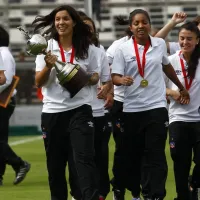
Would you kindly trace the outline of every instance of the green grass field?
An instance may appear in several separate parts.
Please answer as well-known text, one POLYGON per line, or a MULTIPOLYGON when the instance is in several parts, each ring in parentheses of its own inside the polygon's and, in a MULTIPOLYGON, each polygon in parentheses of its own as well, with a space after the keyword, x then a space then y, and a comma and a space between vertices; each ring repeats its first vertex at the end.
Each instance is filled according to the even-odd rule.
MULTIPOLYGON (((31 169, 26 178, 22 183, 16 186, 12 184, 15 174, 10 166, 7 167, 6 173, 4 177, 4 186, 0 187, 0 200, 50 200, 50 198, 47 177, 47 173, 45 159, 45 155, 43 145, 42 136, 41 140, 37 140, 32 142, 21 144, 12 147, 16 153, 26 160, 30 162, 32 166, 31 169)), ((175 189, 173 173, 173 168, 171 158, 169 152, 169 147, 167 143, 166 147, 166 151, 168 163, 168 178, 166 187, 167 189, 167 193, 166 200, 172 200, 175 196, 175 189)), ((110 141, 110 167, 109 171, 110 173, 110 177, 112 177, 112 173, 111 169, 112 165, 114 148, 114 143, 112 139, 110 141)), ((28 137, 11 137, 9 142, 32 138, 27 136, 28 137)), ((127 192, 125 200, 132 200, 131 196, 129 192, 127 192)), ((112 200, 112 193, 111 191, 106 200, 112 200)), ((71 200, 71 197, 68 198, 71 200)))

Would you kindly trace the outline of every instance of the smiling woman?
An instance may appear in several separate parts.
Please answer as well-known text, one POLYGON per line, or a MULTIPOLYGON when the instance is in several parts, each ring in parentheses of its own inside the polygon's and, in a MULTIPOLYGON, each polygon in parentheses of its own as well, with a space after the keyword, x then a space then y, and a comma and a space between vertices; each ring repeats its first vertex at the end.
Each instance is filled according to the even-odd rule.
POLYGON ((122 164, 118 166, 118 171, 125 172, 119 177, 123 186, 128 188, 132 192, 134 199, 140 199, 140 185, 142 185, 142 191, 146 199, 159 199, 163 200, 166 194, 165 187, 165 183, 167 175, 167 166, 165 154, 165 144, 167 136, 167 132, 168 116, 166 108, 166 88, 163 76, 163 71, 182 91, 182 99, 183 103, 189 103, 189 95, 177 77, 173 68, 168 60, 166 44, 163 39, 152 37, 150 35, 151 26, 149 14, 145 10, 137 9, 130 13, 129 22, 130 29, 133 34, 132 38, 120 45, 115 52, 114 59, 112 65, 112 79, 114 84, 119 86, 124 84, 124 92, 123 115, 124 127, 120 156, 117 161, 122 164), (144 178, 141 183, 141 162, 142 158, 144 159, 143 172, 144 178))
POLYGON ((68 195, 67 188, 67 184, 65 176, 66 162, 70 165, 74 162, 78 175, 78 180, 83 200, 98 200, 99 196, 97 188, 96 171, 94 160, 94 129, 91 105, 92 99, 92 86, 98 82, 99 63, 98 61, 102 55, 97 47, 93 46, 91 42, 92 34, 88 25, 83 22, 74 8, 67 5, 56 7, 49 15, 43 16, 39 16, 33 21, 34 31, 45 30, 42 34, 46 34, 49 38, 46 56, 42 55, 38 55, 36 59, 36 85, 42 86, 43 101, 42 120, 41 126, 42 130, 45 135, 44 141, 47 159, 47 165, 49 177, 49 183, 51 194, 51 199, 56 200, 67 199, 68 195), (81 68, 91 75, 89 82, 71 99, 69 92, 59 84, 54 66, 57 59, 74 64, 78 64, 81 68))
POLYGON ((169 57, 169 59, 173 66, 176 71, 181 72, 177 74, 179 79, 186 87, 191 97, 190 104, 184 106, 179 102, 178 97, 180 96, 179 92, 177 88, 171 81, 167 81, 167 92, 170 97, 171 101, 169 107, 169 134, 170 150, 172 159, 174 163, 174 167, 175 181, 177 190, 177 199, 185 200, 189 199, 188 184, 188 179, 191 166, 192 152, 194 152, 194 156, 193 160, 195 164, 192 174, 191 183, 191 187, 192 199, 200 199, 200 193, 198 192, 200 188, 200 146, 199 142, 200 136, 200 108, 199 104, 200 100, 200 56, 199 52, 200 46, 199 41, 200 39, 199 30, 196 23, 192 22, 188 22, 179 27, 179 44, 181 49, 174 54, 169 57))
POLYGON ((66 10, 65 10, 57 13, 55 17, 55 27, 58 33, 59 37, 59 42, 64 45, 62 45, 65 50, 68 51, 72 48, 72 41, 69 41, 72 39, 73 33, 73 27, 75 26, 75 22, 74 22, 69 14, 66 10), (65 40, 65 42, 62 41, 65 40), (67 40, 68 38, 68 42, 67 40))

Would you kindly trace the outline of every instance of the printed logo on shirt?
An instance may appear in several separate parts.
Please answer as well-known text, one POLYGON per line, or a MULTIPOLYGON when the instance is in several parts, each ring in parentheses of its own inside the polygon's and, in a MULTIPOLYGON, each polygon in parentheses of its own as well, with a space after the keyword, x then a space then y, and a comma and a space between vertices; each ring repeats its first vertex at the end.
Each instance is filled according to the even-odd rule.
POLYGON ((136 61, 136 57, 134 56, 132 57, 131 58, 132 61, 136 61))
POLYGON ((92 121, 89 121, 88 123, 89 127, 94 127, 94 125, 92 121))
POLYGON ((46 132, 42 132, 42 136, 44 140, 47 136, 47 133, 46 132))
POLYGON ((182 73, 182 71, 180 70, 175 70, 176 74, 177 75, 181 75, 182 73))
POLYGON ((175 116, 174 115, 170 115, 169 118, 170 119, 174 118, 175 116))
POLYGON ((120 122, 118 121, 117 120, 116 125, 119 129, 120 127, 120 122))
POLYGON ((167 127, 169 126, 169 122, 167 121, 164 123, 166 128, 167 127))
POLYGON ((175 148, 175 142, 170 142, 170 147, 171 149, 175 148))

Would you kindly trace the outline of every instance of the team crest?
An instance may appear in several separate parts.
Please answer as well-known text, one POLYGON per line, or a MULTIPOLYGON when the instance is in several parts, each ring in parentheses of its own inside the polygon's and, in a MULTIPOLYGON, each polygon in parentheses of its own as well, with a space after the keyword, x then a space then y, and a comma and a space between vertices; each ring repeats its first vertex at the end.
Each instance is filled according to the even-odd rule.
POLYGON ((170 148, 173 148, 171 149, 175 148, 175 142, 170 142, 170 148))

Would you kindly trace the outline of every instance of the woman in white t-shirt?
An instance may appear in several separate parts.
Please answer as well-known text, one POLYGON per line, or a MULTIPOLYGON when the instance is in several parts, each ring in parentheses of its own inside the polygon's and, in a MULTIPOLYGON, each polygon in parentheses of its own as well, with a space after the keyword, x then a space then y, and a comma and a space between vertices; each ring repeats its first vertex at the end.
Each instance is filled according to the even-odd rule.
POLYGON ((89 28, 80 18, 75 9, 67 5, 63 5, 56 8, 49 14, 45 16, 38 16, 33 22, 36 32, 40 29, 44 29, 46 34, 51 38, 48 42, 47 52, 47 56, 38 55, 36 59, 36 85, 42 88, 43 99, 42 120, 41 124, 43 135, 47 159, 47 164, 49 179, 49 183, 51 194, 51 199, 61 200, 68 198, 67 184, 65 176, 66 164, 70 162, 69 157, 73 157, 78 175, 83 200, 89 199, 98 200, 99 196, 96 177, 96 168, 94 160, 94 128, 91 104, 92 100, 92 85, 96 85, 99 79, 99 69, 98 65, 99 53, 98 48, 92 45, 91 40, 92 35, 89 28), (73 98, 70 98, 70 94, 65 88, 60 85, 56 76, 56 72, 53 66, 57 59, 66 62, 77 64, 88 73, 92 75, 87 85, 82 88, 73 98))
POLYGON ((112 66, 112 78, 115 85, 125 85, 123 110, 124 118, 124 134, 122 140, 121 152, 124 158, 123 163, 122 170, 124 173, 122 178, 125 185, 127 184, 133 195, 135 200, 140 200, 141 160, 144 155, 145 157, 145 166, 148 172, 148 177, 146 181, 148 185, 149 189, 147 198, 154 199, 164 199, 166 194, 165 185, 167 174, 167 164, 165 154, 165 144, 167 136, 168 115, 166 108, 166 89, 164 79, 162 75, 163 71, 178 87, 181 91, 181 102, 185 104, 189 103, 189 94, 178 79, 173 68, 170 64, 167 55, 167 50, 165 42, 163 39, 152 37, 149 35, 150 31, 150 19, 148 13, 141 9, 135 9, 129 16, 130 29, 133 33, 134 37, 122 44, 120 46, 116 51, 112 66), (132 179, 134 176, 134 182, 132 179))
MULTIPOLYGON (((98 39, 95 25, 92 19, 85 15, 80 17, 90 28, 93 34, 92 41, 95 46, 98 47, 99 53, 99 57, 98 62, 100 70, 99 75, 100 80, 99 80, 98 84, 93 86, 93 100, 91 104, 93 113, 94 125, 95 130, 94 133, 94 139, 95 159, 95 163, 97 167, 98 171, 98 180, 99 200, 104 200, 108 194, 110 190, 110 183, 108 171, 108 164, 109 160, 108 158, 109 150, 108 146, 110 134, 105 131, 106 121, 104 110, 105 99, 109 91, 111 90, 112 86, 110 73, 110 69, 107 58, 104 48, 100 44, 98 39)), ((69 166, 69 181, 71 189, 71 194, 73 197, 72 199, 80 200, 82 197, 80 190, 79 184, 78 177, 75 166, 73 164, 69 166)))
MULTIPOLYGON (((186 20, 187 16, 187 14, 183 12, 175 12, 172 17, 170 21, 160 30, 156 33, 155 37, 159 37, 165 39, 169 33, 173 28, 179 24, 184 22, 186 20)), ((171 42, 168 41, 166 42, 167 46, 167 52, 171 55, 172 55, 177 52, 176 51, 180 50, 181 46, 180 48, 179 42, 171 42)), ((192 21, 196 22, 196 24, 199 30, 200 30, 200 16, 196 16, 192 21)))
POLYGON ((176 85, 175 85, 170 81, 167 82, 167 94, 170 98, 169 113, 169 131, 170 137, 169 139, 171 156, 173 160, 174 164, 174 171, 176 186, 177 196, 177 200, 189 200, 188 185, 188 178, 191 166, 192 152, 194 152, 194 156, 193 160, 195 164, 193 171, 192 178, 193 199, 199 199, 200 197, 200 150, 200 80, 200 37, 200 33, 197 26, 194 22, 189 22, 182 25, 179 30, 179 42, 181 49, 174 54, 169 57, 170 62, 174 68, 177 75, 182 84, 184 84, 190 95, 190 102, 188 105, 184 105, 180 104, 179 100, 180 94, 176 85))
MULTIPOLYGON (((93 100, 91 106, 92 106, 94 122, 95 130, 94 142, 95 152, 95 159, 96 165, 98 169, 99 175, 99 191, 100 195, 99 200, 105 200, 107 196, 110 191, 110 183, 108 170, 109 162, 109 148, 108 146, 111 132, 107 132, 106 130, 107 122, 108 124, 107 119, 105 115, 105 100, 107 99, 107 95, 111 95, 108 93, 111 91, 112 85, 110 73, 110 68, 109 66, 107 57, 103 46, 97 43, 96 44, 96 45, 102 53, 102 57, 101 55, 99 62, 100 68, 99 78, 100 78, 98 85, 93 86, 94 91, 94 95, 93 100)), ((92 19, 88 17, 82 17, 83 21, 87 24, 90 25, 92 32, 97 34, 95 25, 92 19)))

